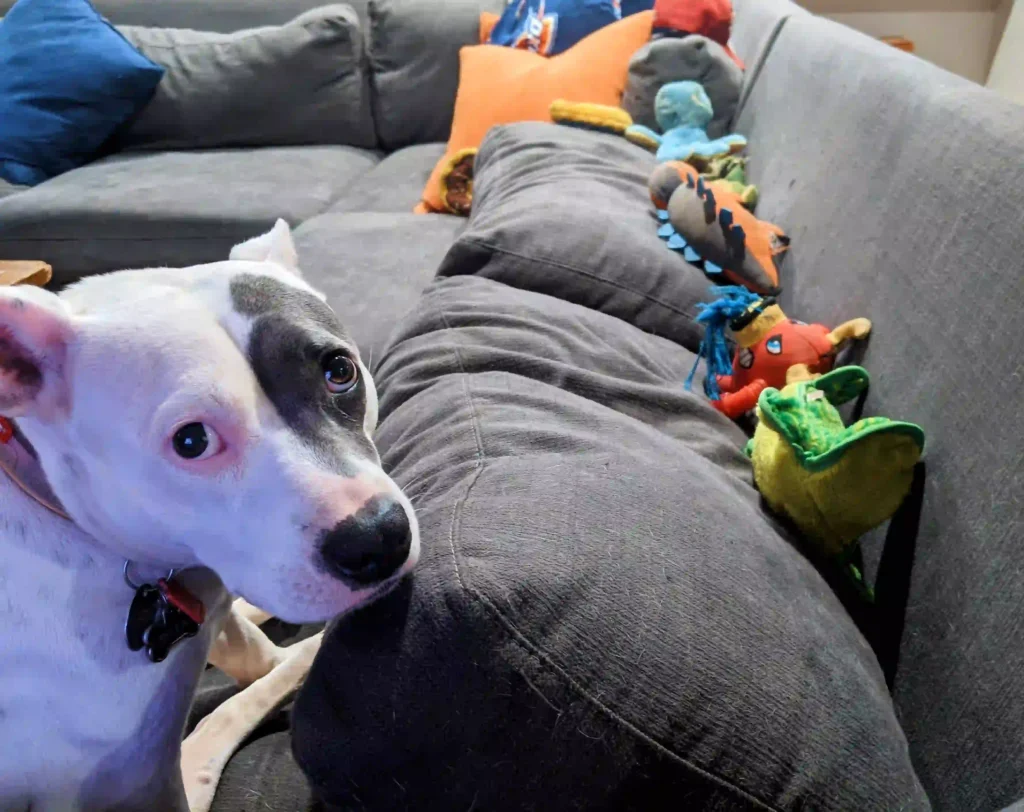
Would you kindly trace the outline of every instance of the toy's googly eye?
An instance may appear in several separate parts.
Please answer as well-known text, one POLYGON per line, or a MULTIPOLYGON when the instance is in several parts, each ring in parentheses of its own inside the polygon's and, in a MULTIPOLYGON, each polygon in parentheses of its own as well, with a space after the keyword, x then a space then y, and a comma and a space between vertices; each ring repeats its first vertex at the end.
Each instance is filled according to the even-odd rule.
POLYGON ((767 340, 765 347, 767 352, 771 354, 778 355, 782 352, 782 336, 773 336, 767 340))

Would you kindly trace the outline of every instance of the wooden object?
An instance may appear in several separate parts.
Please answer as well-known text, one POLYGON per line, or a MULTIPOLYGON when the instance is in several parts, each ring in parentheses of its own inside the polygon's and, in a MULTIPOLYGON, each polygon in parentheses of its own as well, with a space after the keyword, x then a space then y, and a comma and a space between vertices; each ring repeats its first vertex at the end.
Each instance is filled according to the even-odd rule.
POLYGON ((20 284, 30 284, 42 287, 49 283, 52 277, 52 269, 50 265, 41 261, 10 261, 0 260, 0 286, 6 286, 20 284))

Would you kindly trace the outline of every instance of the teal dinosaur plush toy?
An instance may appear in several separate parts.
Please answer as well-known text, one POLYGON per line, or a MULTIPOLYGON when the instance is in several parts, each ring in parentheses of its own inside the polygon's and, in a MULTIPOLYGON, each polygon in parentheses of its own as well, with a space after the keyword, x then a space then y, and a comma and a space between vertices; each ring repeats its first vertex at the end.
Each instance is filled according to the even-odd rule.
POLYGON ((715 114, 707 94, 699 83, 687 80, 666 84, 656 94, 654 107, 656 120, 664 133, 660 135, 641 125, 632 125, 626 129, 625 136, 632 142, 655 151, 658 162, 683 161, 702 170, 715 158, 741 151, 747 144, 744 135, 730 134, 714 139, 708 137, 706 129, 715 114))

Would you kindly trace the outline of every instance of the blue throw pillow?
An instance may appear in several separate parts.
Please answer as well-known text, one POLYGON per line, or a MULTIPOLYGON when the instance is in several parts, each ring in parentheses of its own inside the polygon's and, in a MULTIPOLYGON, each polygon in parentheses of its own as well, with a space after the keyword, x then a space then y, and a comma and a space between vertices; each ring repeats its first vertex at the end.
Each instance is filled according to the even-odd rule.
POLYGON ((546 56, 552 56, 565 51, 590 34, 622 18, 620 0, 513 0, 505 8, 499 20, 492 30, 489 40, 490 44, 503 45, 533 51, 546 56))
POLYGON ((85 0, 18 0, 0 23, 0 177, 14 184, 33 185, 90 161, 114 130, 140 110, 149 101, 165 71, 140 53, 85 0))

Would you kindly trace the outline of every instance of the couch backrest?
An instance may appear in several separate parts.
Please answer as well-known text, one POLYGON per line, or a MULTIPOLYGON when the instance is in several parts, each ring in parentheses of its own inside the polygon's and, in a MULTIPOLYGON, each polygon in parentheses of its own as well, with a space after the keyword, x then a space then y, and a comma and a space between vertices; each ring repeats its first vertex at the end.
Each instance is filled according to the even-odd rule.
MULTIPOLYGON (((418 143, 448 140, 459 76, 459 49, 479 42, 479 18, 482 10, 500 11, 504 0, 342 0, 354 8, 362 21, 367 44, 374 123, 381 146, 388 151, 418 143)), ((219 32, 230 32, 253 27, 283 24, 309 9, 328 4, 331 0, 95 0, 94 6, 115 25, 180 28, 219 32)), ((0 17, 15 1, 0 0, 0 17)))
MULTIPOLYGON (((191 29, 226 33, 259 26, 283 24, 307 10, 328 4, 329 0, 93 0, 94 7, 115 25, 127 25, 191 29)), ((367 0, 346 0, 363 18, 367 0)), ((0 0, 0 17, 12 6, 15 0, 0 0)))
POLYGON ((786 19, 794 14, 808 14, 803 8, 788 0, 733 0, 734 16, 731 34, 731 46, 745 63, 748 81, 755 77, 759 66, 786 19))
POLYGON ((459 77, 459 51, 461 47, 479 43, 480 15, 482 10, 498 11, 503 0, 370 0, 369 46, 374 92, 374 115, 379 139, 383 148, 391 150, 412 144, 448 140, 459 77))
POLYGON ((922 782, 944 809, 998 809, 1024 796, 1024 684, 1019 675, 1024 643, 1024 505, 1024 409, 1020 407, 1024 369, 1015 337, 1024 299, 1024 109, 922 61, 825 19, 798 13, 782 25, 738 113, 737 128, 749 137, 750 170, 761 191, 758 215, 787 228, 793 243, 783 266, 783 307, 795 317, 832 324, 861 315, 873 319, 874 329, 863 362, 873 376, 866 412, 919 422, 927 432, 925 496, 894 696, 922 782))

